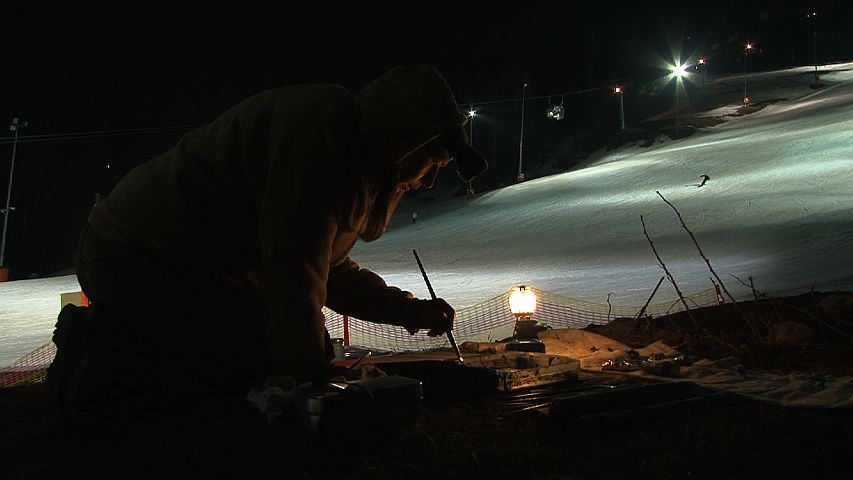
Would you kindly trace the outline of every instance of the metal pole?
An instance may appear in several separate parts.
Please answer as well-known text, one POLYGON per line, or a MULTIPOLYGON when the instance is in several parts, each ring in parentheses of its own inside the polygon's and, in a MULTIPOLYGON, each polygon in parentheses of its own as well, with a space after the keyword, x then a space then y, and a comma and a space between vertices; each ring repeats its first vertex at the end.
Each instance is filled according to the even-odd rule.
POLYGON ((814 61, 815 76, 817 80, 818 67, 817 56, 817 44, 816 46, 817 38, 817 27, 816 20, 817 12, 813 11, 806 16, 811 20, 811 22, 813 29, 813 39, 814 61))
POLYGON ((620 119, 620 129, 623 130, 625 129, 624 108, 623 103, 624 92, 620 92, 619 97, 620 119))
MULTIPOLYGON (((470 120, 469 131, 469 142, 472 148, 474 145, 473 138, 474 129, 473 131, 474 125, 474 121, 475 111, 472 103, 471 112, 469 116, 470 120)), ((467 194, 472 196, 473 188, 473 179, 469 179, 468 183, 467 194)))
POLYGON ((744 87, 743 102, 746 103, 748 97, 747 96, 747 80, 746 76, 747 68, 746 64, 747 58, 747 53, 749 48, 747 45, 747 47, 744 51, 743 66, 744 64, 744 87))
POLYGON ((817 35, 816 28, 813 34, 814 61, 815 73, 816 76, 817 74, 818 69, 817 52, 817 48, 816 43, 817 35))
POLYGON ((676 77, 675 82, 675 135, 677 136, 679 132, 679 107, 678 102, 679 98, 678 91, 680 77, 676 77))
POLYGON ((818 63, 817 54, 817 44, 816 46, 817 38, 817 34, 816 27, 815 25, 813 36, 814 60, 814 64, 815 72, 814 70, 815 86, 819 85, 818 63))
POLYGON ((474 143, 473 141, 474 137, 473 138, 474 129, 473 131, 474 125, 474 117, 475 115, 473 105, 471 111, 472 112, 469 116, 470 119, 469 134, 470 145, 473 147, 474 143))
MULTIPOLYGON (((20 127, 17 123, 17 119, 15 119, 11 128, 13 129, 15 134, 13 142, 13 147, 10 171, 9 180, 8 184, 5 209, 3 211, 4 216, 2 241, 0 241, 0 266, 5 266, 5 253, 6 239, 8 231, 8 222, 11 211, 11 206, 10 206, 16 151, 19 129, 20 127)), ((26 122, 24 122, 25 127, 26 122)))
POLYGON ((525 94, 527 83, 524 83, 522 92, 521 115, 520 141, 519 144, 519 161, 518 166, 517 181, 520 182, 524 180, 524 175, 522 171, 522 159, 523 145, 524 123, 524 106, 525 94))

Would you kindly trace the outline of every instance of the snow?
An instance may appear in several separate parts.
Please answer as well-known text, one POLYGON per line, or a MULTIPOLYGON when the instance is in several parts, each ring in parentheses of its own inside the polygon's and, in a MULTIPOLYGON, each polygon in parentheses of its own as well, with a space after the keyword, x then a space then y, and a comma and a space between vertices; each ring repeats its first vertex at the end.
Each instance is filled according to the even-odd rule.
POLYGON ((80 287, 74 275, 48 278, 5 282, 0 283, 0 368, 7 366, 22 356, 50 341, 56 318, 61 308, 60 294, 79 291, 80 287))
MULTIPOLYGON (((750 97, 780 100, 753 114, 734 116, 740 104, 715 105, 700 115, 721 117, 724 122, 675 141, 663 136, 647 148, 634 143, 617 150, 596 152, 582 167, 480 194, 474 200, 434 191, 435 200, 425 205, 404 199, 388 231, 377 242, 356 244, 351 257, 393 284, 426 298, 430 296, 412 252, 416 248, 436 293, 457 307, 475 305, 520 284, 583 300, 604 303, 608 294, 613 305, 642 305, 663 273, 642 230, 641 215, 654 245, 683 293, 696 292, 710 287, 710 271, 672 209, 659 197, 658 192, 675 206, 727 288, 739 299, 753 295, 741 282, 753 277, 757 290, 776 296, 818 290, 853 290, 853 100, 853 63, 821 66, 823 89, 811 90, 801 79, 811 66, 749 75, 750 97), (711 176, 705 187, 697 188, 702 173, 711 176), (418 212, 418 223, 410 222, 413 210, 418 212)), ((74 276, 0 283, 0 366, 5 365, 49 341, 60 305, 59 294, 80 289, 74 276)), ((656 298, 675 298, 675 291, 665 282, 656 298)), ((742 86, 742 76, 719 80, 742 86)))

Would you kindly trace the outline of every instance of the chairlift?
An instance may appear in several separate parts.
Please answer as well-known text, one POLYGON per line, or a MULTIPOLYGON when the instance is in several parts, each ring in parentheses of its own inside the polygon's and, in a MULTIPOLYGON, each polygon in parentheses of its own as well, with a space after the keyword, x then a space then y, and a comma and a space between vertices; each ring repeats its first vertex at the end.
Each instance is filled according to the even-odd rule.
POLYGON ((546 114, 547 118, 554 120, 562 120, 564 117, 563 97, 561 95, 561 100, 559 104, 552 104, 548 96, 548 106, 546 110, 546 114))

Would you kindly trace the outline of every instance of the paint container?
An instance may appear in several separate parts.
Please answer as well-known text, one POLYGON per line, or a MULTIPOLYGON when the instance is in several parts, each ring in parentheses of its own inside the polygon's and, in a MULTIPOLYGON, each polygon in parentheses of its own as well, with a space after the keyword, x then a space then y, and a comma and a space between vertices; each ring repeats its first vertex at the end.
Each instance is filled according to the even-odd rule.
POLYGON ((333 338, 332 340, 334 356, 334 360, 345 360, 346 358, 344 347, 343 338, 333 338))

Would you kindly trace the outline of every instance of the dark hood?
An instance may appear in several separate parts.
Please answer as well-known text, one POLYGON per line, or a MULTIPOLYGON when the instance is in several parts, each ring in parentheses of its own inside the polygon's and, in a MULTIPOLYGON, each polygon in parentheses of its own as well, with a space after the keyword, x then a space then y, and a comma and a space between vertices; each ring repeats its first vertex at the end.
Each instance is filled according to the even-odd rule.
POLYGON ((434 66, 420 64, 411 64, 396 67, 366 86, 356 95, 359 123, 368 170, 379 175, 389 166, 397 163, 406 155, 441 134, 463 133, 467 118, 459 109, 453 94, 445 80, 434 66))

